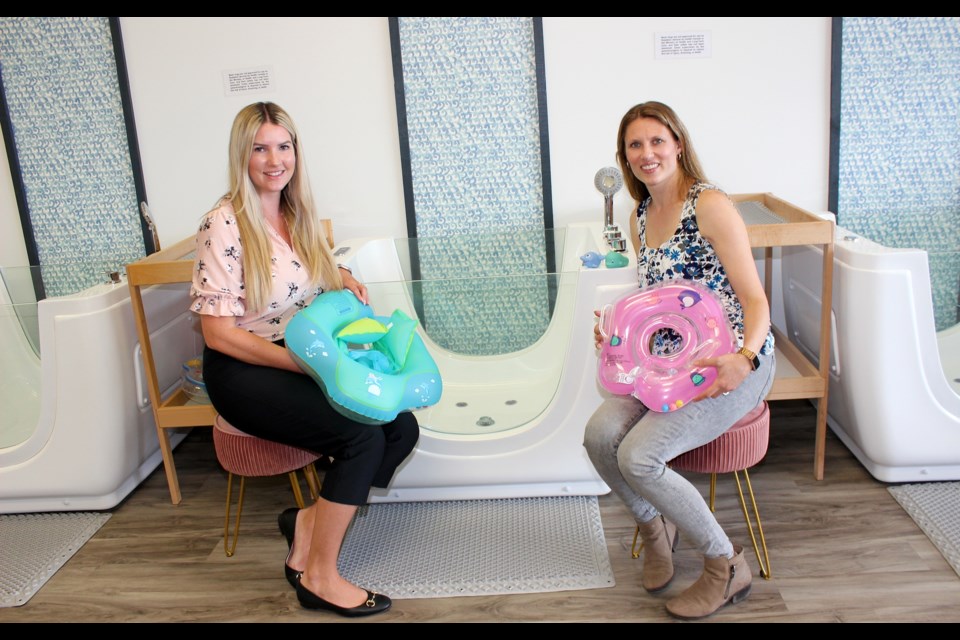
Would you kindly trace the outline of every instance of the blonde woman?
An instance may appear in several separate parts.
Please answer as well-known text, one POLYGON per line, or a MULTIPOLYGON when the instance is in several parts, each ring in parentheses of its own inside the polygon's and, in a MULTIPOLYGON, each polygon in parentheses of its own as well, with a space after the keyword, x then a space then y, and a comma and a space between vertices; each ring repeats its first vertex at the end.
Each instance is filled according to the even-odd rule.
POLYGON ((353 422, 333 409, 320 387, 298 367, 284 347, 284 330, 291 317, 325 290, 348 289, 366 303, 368 289, 334 260, 315 211, 300 138, 292 118, 275 103, 261 102, 245 106, 235 117, 229 141, 229 191, 203 219, 198 232, 191 307, 200 317, 204 341, 204 378, 212 404, 225 419, 242 431, 261 438, 307 449, 331 458, 318 501, 304 510, 288 509, 279 516, 279 525, 290 547, 283 569, 303 608, 328 610, 350 617, 374 614, 390 608, 390 598, 352 584, 339 575, 337 561, 344 535, 359 505, 366 504, 370 487, 387 487, 398 467, 414 449, 420 433, 413 413, 402 413, 392 422, 378 427, 353 422))

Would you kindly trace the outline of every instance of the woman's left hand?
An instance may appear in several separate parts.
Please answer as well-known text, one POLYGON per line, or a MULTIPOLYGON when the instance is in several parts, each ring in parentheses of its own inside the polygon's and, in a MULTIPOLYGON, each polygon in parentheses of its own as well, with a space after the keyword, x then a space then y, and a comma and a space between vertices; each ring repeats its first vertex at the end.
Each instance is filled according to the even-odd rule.
POLYGON ((368 294, 367 287, 353 276, 353 274, 346 269, 340 268, 340 273, 344 288, 353 292, 358 299, 364 304, 368 304, 368 294))
POLYGON ((702 393, 691 401, 696 402, 708 398, 716 398, 737 388, 753 370, 752 366, 745 356, 738 353, 729 353, 717 357, 698 360, 692 364, 696 367, 716 367, 717 377, 714 383, 702 393))

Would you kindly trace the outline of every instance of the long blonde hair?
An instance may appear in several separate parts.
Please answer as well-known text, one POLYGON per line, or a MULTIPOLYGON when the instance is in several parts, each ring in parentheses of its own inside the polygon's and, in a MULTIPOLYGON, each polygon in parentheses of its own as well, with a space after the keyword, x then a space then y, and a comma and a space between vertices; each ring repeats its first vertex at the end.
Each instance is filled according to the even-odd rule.
POLYGON ((224 197, 231 202, 236 215, 242 245, 245 298, 248 308, 258 310, 268 302, 272 287, 271 266, 271 241, 258 194, 249 174, 249 163, 257 133, 262 125, 266 123, 282 126, 290 133, 296 157, 296 170, 281 194, 281 213, 289 228, 293 246, 313 284, 324 282, 329 289, 343 289, 343 284, 316 211, 309 180, 303 150, 295 124, 287 112, 272 102, 258 102, 244 107, 236 116, 232 126, 229 144, 229 193, 224 197))
POLYGON ((687 129, 674 111, 667 105, 653 100, 632 106, 622 118, 618 131, 617 144, 617 158, 625 184, 629 192, 639 205, 650 195, 647 187, 633 173, 626 158, 625 133, 628 126, 637 119, 644 118, 655 119, 669 129, 682 150, 678 165, 684 178, 681 182, 681 189, 684 193, 693 182, 708 182, 692 143, 687 129))

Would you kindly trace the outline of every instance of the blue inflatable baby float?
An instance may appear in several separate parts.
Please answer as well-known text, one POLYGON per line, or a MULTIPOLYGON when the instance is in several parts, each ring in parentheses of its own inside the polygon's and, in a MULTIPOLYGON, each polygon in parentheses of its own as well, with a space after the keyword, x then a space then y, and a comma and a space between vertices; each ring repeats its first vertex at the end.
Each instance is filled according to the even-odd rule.
POLYGON ((363 304, 348 290, 324 292, 289 321, 285 334, 286 347, 297 364, 319 384, 335 409, 345 416, 364 424, 384 424, 394 420, 399 413, 429 406, 439 401, 442 391, 442 381, 436 364, 416 330, 417 322, 398 309, 389 317, 375 316, 370 306, 363 304))

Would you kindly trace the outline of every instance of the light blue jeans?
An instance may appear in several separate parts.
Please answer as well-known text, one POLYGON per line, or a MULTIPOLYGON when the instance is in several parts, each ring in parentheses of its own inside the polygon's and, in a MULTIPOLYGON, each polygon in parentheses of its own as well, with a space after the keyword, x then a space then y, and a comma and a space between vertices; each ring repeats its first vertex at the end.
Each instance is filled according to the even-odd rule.
POLYGON ((647 522, 661 514, 674 523, 685 537, 704 555, 710 557, 733 557, 733 547, 699 491, 687 479, 667 466, 667 462, 681 454, 714 440, 762 402, 772 386, 775 369, 775 357, 773 353, 760 356, 760 367, 748 376, 738 388, 725 395, 686 405, 681 410, 664 413, 649 411, 640 401, 629 395, 609 397, 594 413, 586 425, 584 445, 599 475, 630 510, 638 523, 647 522))

